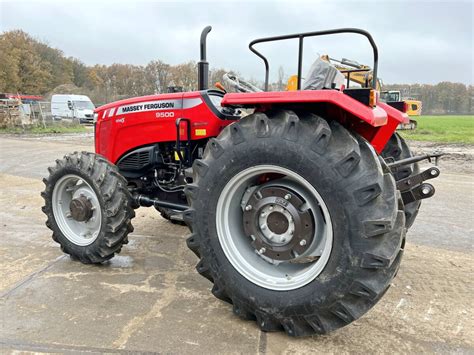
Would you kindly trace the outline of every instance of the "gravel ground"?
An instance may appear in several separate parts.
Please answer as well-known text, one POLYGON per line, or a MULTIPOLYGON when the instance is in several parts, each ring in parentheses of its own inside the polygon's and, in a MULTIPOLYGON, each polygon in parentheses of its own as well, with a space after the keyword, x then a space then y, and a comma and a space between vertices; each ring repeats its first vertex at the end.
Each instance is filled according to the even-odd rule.
POLYGON ((474 172, 474 145, 462 144, 451 144, 430 142, 410 141, 408 142, 415 155, 429 154, 438 151, 446 154, 439 159, 439 164, 440 168, 447 172, 452 172, 470 174, 474 172))
MULTIPOLYGON (((395 353, 474 353, 473 245, 472 240, 474 228, 473 212, 474 182, 466 163, 459 173, 441 164, 442 175, 433 181, 438 193, 430 200, 425 201, 414 227, 408 232, 406 250, 400 271, 391 288, 380 302, 366 315, 351 325, 329 335, 299 339, 290 338, 281 333, 262 333, 253 322, 244 322, 233 315, 230 306, 214 298, 210 292, 210 283, 195 272, 196 257, 185 246, 188 229, 165 222, 153 209, 140 208, 134 221, 135 229, 122 253, 103 266, 83 265, 64 256, 44 225, 44 216, 41 211, 42 200, 38 193, 44 188, 40 178, 46 175, 46 167, 67 152, 92 149, 93 139, 91 134, 47 137, 0 137, 0 205, 0 231, 2 242, 0 249, 0 352, 68 352, 106 353, 121 352, 202 353, 395 353)), ((453 148, 453 154, 472 154, 467 147, 453 148)), ((412 145, 421 151, 433 148, 424 143, 412 145)), ((453 168, 465 164, 452 163, 453 168)))

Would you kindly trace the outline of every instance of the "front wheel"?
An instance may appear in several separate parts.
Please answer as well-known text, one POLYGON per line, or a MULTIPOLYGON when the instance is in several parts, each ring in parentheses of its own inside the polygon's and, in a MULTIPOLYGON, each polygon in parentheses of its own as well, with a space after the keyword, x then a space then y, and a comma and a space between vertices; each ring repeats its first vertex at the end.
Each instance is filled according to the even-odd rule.
POLYGON ((133 229, 130 221, 135 215, 132 206, 132 200, 127 187, 127 182, 118 172, 116 166, 110 163, 104 158, 96 154, 85 152, 80 153, 76 152, 56 161, 56 165, 49 168, 49 177, 43 180, 46 186, 45 190, 41 194, 45 201, 45 205, 42 209, 47 217, 46 226, 53 231, 53 240, 60 244, 61 249, 72 257, 84 263, 101 263, 112 258, 115 254, 120 252, 122 245, 128 242, 127 236, 133 229))
POLYGON ((398 205, 398 197, 393 178, 366 141, 351 134, 334 120, 330 122, 311 114, 297 115, 290 111, 279 111, 268 115, 261 113, 250 115, 224 129, 218 138, 209 140, 203 159, 193 163, 194 183, 185 187, 190 207, 183 215, 192 232, 187 245, 201 258, 196 270, 214 283, 212 293, 218 298, 232 303, 234 313, 245 319, 254 319, 263 331, 283 330, 294 336, 328 333, 357 319, 374 305, 387 289, 399 266, 403 248, 405 218, 398 205))

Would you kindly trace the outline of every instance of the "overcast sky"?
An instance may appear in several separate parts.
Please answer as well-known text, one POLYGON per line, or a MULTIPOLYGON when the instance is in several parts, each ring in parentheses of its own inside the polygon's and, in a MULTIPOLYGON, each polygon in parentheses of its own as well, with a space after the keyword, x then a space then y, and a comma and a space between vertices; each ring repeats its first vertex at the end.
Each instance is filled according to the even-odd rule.
MULTIPOLYGON (((235 70, 248 78, 263 80, 263 65, 259 58, 248 50, 248 44, 253 38, 342 27, 358 27, 371 32, 379 48, 379 75, 385 83, 433 83, 449 81, 473 84, 473 1, 349 1, 224 1, 101 1, 42 1, 0 0, 0 31, 22 29, 36 38, 62 50, 66 56, 76 57, 88 65, 99 64, 126 63, 143 65, 157 58, 171 64, 199 59, 199 34, 204 25, 212 25, 213 29, 208 38, 208 60, 211 66, 235 70)), ((366 38, 355 35, 335 35, 327 38, 306 40, 305 49, 305 72, 317 55, 328 53, 335 58, 350 58, 366 64, 372 64, 372 53, 366 38)), ((260 45, 262 52, 268 55, 273 78, 281 64, 287 74, 296 73, 297 42, 286 42, 260 45)))

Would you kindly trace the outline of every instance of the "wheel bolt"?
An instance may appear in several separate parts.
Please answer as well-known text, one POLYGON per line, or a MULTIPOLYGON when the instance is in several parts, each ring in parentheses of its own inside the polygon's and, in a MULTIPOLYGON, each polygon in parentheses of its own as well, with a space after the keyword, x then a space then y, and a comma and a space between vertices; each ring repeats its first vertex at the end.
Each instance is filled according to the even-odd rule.
POLYGON ((265 225, 261 225, 260 228, 262 230, 264 230, 268 227, 265 225))
POLYGON ((301 240, 299 244, 301 245, 299 246, 303 246, 306 245, 306 240, 302 239, 304 240, 301 240))
POLYGON ((258 252, 259 254, 263 254, 267 251, 266 250, 265 248, 261 248, 258 252))
POLYGON ((286 201, 287 200, 291 199, 291 195, 290 194, 286 194, 284 197, 286 201))
POLYGON ((251 205, 247 205, 245 208, 246 211, 250 211, 252 208, 252 206, 251 205))
POLYGON ((271 206, 270 205, 269 210, 273 210, 273 206, 271 206))

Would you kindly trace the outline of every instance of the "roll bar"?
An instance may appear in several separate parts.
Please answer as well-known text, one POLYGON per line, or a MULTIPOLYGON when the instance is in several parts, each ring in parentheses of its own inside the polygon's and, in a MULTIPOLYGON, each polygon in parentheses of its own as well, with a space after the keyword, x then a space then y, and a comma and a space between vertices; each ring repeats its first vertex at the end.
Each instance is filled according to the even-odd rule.
POLYGON ((346 33, 353 33, 362 35, 366 37, 371 45, 373 50, 373 55, 374 59, 373 70, 372 87, 376 90, 378 59, 378 49, 370 33, 364 30, 356 28, 340 28, 330 30, 310 32, 300 33, 280 36, 261 38, 253 40, 249 45, 250 50, 263 60, 265 67, 265 91, 268 91, 269 77, 269 64, 267 58, 255 49, 253 46, 258 43, 278 41, 290 39, 299 39, 298 58, 298 78, 297 89, 301 90, 301 84, 303 52, 303 38, 310 37, 346 33))

